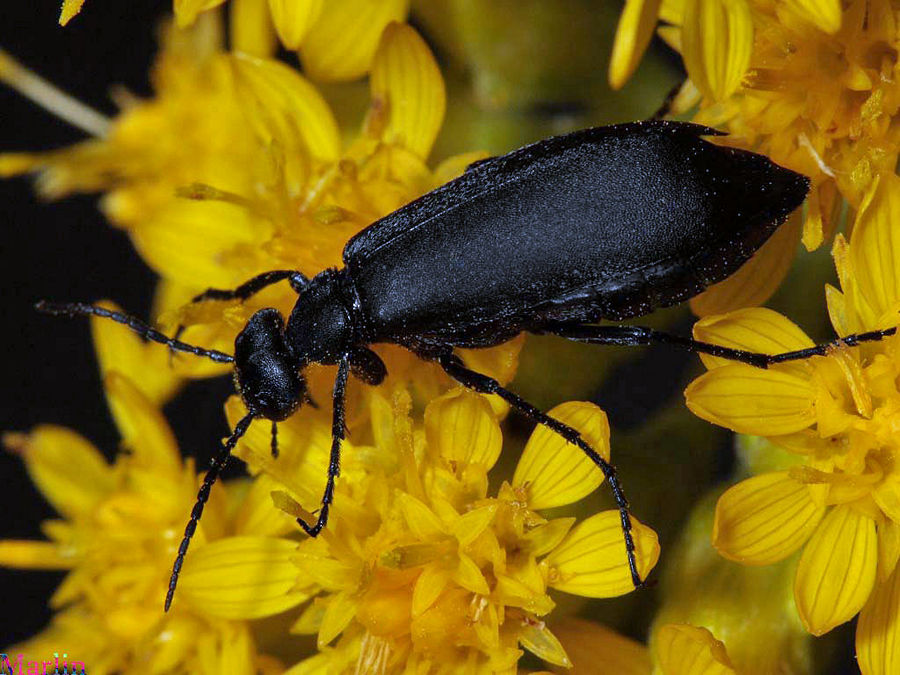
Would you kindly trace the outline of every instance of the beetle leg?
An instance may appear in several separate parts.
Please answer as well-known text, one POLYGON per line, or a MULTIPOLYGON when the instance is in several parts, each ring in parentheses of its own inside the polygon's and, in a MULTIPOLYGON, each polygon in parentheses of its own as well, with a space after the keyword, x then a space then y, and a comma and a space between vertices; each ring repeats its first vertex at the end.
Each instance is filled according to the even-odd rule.
POLYGON ((514 408, 537 423, 546 426, 583 451, 588 458, 602 471, 611 489, 620 514, 621 526, 625 542, 627 560, 633 583, 636 588, 642 587, 644 583, 638 570, 628 502, 620 485, 615 468, 601 456, 583 439, 578 431, 543 412, 514 393, 501 386, 495 379, 467 368, 455 354, 446 354, 438 357, 438 362, 448 375, 463 385, 480 393, 496 394, 514 408))
POLYGON ((370 385, 376 386, 382 383, 387 374, 386 365, 375 352, 366 347, 355 347, 349 352, 350 368, 353 375, 364 382, 370 385))
POLYGON ((279 451, 277 439, 277 422, 272 419, 271 428, 271 455, 273 459, 277 459, 279 455, 279 451))
POLYGON ((292 270, 271 270, 255 276, 233 289, 218 289, 210 288, 192 298, 191 303, 195 303, 210 300, 229 300, 236 299, 244 301, 269 286, 286 279, 290 280, 291 287, 298 292, 308 283, 308 279, 302 273, 292 270))
MULTIPOLYGON (((307 277, 298 271, 290 270, 274 270, 259 274, 233 289, 220 289, 210 288, 192 298, 190 304, 211 300, 228 300, 237 299, 243 302, 267 287, 283 280, 288 279, 293 290, 299 294, 309 281, 307 277)), ((180 338, 185 329, 184 325, 178 324, 174 336, 176 340, 180 338)))
POLYGON ((674 345, 688 350, 743 363, 764 369, 773 364, 826 355, 828 351, 842 345, 854 346, 864 342, 877 341, 897 333, 896 327, 845 336, 829 342, 805 349, 777 354, 765 354, 730 348, 675 335, 640 326, 562 324, 544 328, 542 332, 557 335, 570 340, 587 343, 626 346, 640 346, 655 343, 674 345))
POLYGON ((323 495, 317 521, 312 525, 307 524, 302 518, 297 518, 297 522, 309 537, 316 537, 327 523, 330 505, 333 500, 334 485, 336 477, 340 476, 340 450, 342 441, 345 435, 345 408, 346 388, 350 364, 349 355, 345 354, 339 362, 333 392, 333 409, 332 442, 326 486, 323 495))
POLYGON ((164 608, 168 611, 172 603, 180 571, 190 543, 203 512, 204 507, 209 497, 211 489, 230 458, 233 449, 240 438, 244 435, 255 416, 250 412, 237 423, 231 435, 221 447, 212 462, 204 478, 198 493, 196 502, 193 508, 174 562, 166 596, 164 608))
POLYGON ((663 100, 660 106, 649 119, 652 120, 661 120, 668 116, 672 111, 672 107, 675 101, 685 84, 687 80, 683 79, 670 89, 663 100))

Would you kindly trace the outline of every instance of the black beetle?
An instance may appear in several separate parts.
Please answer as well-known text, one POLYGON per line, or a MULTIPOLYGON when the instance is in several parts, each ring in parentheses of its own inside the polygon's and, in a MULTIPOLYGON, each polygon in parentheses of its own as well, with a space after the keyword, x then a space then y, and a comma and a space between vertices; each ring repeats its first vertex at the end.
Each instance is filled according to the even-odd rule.
MULTIPOLYGON (((635 326, 588 325, 602 319, 622 320, 688 299, 737 270, 805 198, 810 181, 754 153, 711 144, 700 137, 721 132, 689 123, 650 121, 576 131, 473 164, 461 176, 384 217, 353 237, 343 251, 343 269, 327 269, 310 280, 297 271, 277 270, 258 275, 234 290, 209 289, 193 300, 245 299, 268 285, 287 279, 299 296, 287 323, 275 308, 256 311, 235 341, 234 356, 190 345, 160 333, 132 317, 88 304, 37 303, 38 310, 53 314, 103 316, 125 324, 148 339, 220 362, 234 362, 234 382, 248 410, 218 453, 206 475, 174 563, 165 605, 169 609, 186 551, 212 487, 236 443, 256 417, 272 420, 273 455, 277 452, 276 423, 290 416, 307 396, 302 371, 311 362, 338 366, 333 395, 333 439, 326 486, 316 523, 297 522, 312 537, 327 523, 344 431, 344 396, 349 373, 375 386, 385 378, 387 368, 368 345, 395 342, 438 364, 458 382, 479 392, 496 393, 516 409, 577 445, 605 474, 620 511, 629 567, 635 587, 643 584, 637 569, 627 503, 613 468, 570 427, 550 417, 484 375, 468 369, 453 352, 454 347, 478 348, 500 344, 521 332, 548 333, 583 342, 625 345, 667 343, 760 366, 825 353, 828 345, 772 356, 730 349, 635 326)), ((879 339, 894 329, 844 337, 844 344, 879 339)))

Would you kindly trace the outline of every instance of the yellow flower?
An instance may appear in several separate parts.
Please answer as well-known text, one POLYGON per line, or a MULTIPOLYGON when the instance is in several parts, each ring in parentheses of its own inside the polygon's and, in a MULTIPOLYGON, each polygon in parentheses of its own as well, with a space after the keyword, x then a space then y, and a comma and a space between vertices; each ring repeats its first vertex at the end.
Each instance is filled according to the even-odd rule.
MULTIPOLYGON (((727 129, 731 135, 724 142, 767 154, 776 162, 813 178, 802 237, 807 249, 815 249, 834 232, 843 199, 857 209, 876 174, 894 171, 900 146, 896 120, 900 106, 900 83, 896 54, 900 44, 895 20, 899 5, 891 0, 814 1, 800 0, 773 3, 762 0, 628 0, 619 25, 610 74, 612 84, 622 86, 636 66, 658 19, 664 22, 659 34, 682 54, 689 78, 675 104, 684 110, 700 102, 694 121, 727 129)), ((751 269, 691 303, 701 316, 766 301, 788 269, 799 232, 795 229, 792 236, 767 246, 754 259, 751 269)))
POLYGON ((811 672, 812 653, 810 637, 788 606, 792 601, 790 561, 764 568, 739 566, 718 556, 710 544, 709 533, 712 528, 714 499, 703 498, 692 512, 676 546, 669 548, 660 588, 660 604, 653 621, 648 648, 589 621, 567 618, 554 625, 554 631, 569 655, 577 673, 614 673, 626 675, 739 675, 770 675, 811 672), (604 654, 603 662, 597 659, 596 654, 604 654))
POLYGON ((67 576, 51 598, 51 605, 59 611, 49 628, 24 643, 4 649, 4 653, 51 654, 63 646, 92 673, 145 672, 167 673, 278 672, 278 661, 258 653, 247 620, 278 613, 306 599, 308 592, 298 586, 288 557, 297 544, 279 535, 290 531, 290 520, 259 509, 269 501, 266 485, 220 484, 212 493, 182 574, 176 606, 164 615, 162 605, 174 555, 200 482, 191 461, 182 462, 173 436, 159 409, 134 382, 142 382, 151 393, 165 390, 144 375, 147 358, 165 357, 165 349, 149 348, 128 331, 112 323, 94 322, 108 400, 127 451, 110 464, 86 439, 63 427, 41 425, 29 433, 7 433, 3 439, 8 448, 22 457, 33 480, 61 516, 42 525, 48 541, 0 540, 0 564, 11 568, 67 570, 67 576))
MULTIPOLYGON (((0 155, 0 175, 37 170, 41 194, 54 199, 73 192, 107 190, 101 205, 110 222, 128 231, 139 253, 162 278, 157 297, 157 313, 169 319, 170 329, 180 322, 188 325, 185 340, 229 352, 235 336, 252 313, 263 307, 275 307, 287 316, 297 298, 287 284, 280 284, 242 304, 214 302, 179 310, 189 298, 208 287, 233 288, 260 271, 295 268, 310 276, 340 263, 343 246, 351 236, 374 221, 455 176, 483 153, 472 153, 447 159, 431 172, 425 163, 444 118, 445 86, 429 48, 410 26, 391 23, 383 32, 374 57, 370 82, 372 103, 361 132, 344 150, 335 116, 317 89, 295 70, 280 62, 222 53, 222 34, 213 14, 206 13, 187 32, 169 28, 153 74, 157 97, 134 103, 113 120, 105 136, 49 153, 0 155)), ((417 373, 417 388, 430 399, 447 380, 403 350, 386 348, 380 352, 392 374, 417 373)), ((466 357, 503 381, 511 379, 520 341, 466 357)), ((179 356, 173 360, 180 375, 201 376, 226 372, 222 366, 179 356)), ((327 400, 329 384, 320 379, 320 384, 320 398, 327 400)))
MULTIPOLYGON (((613 597, 633 590, 617 510, 600 513, 576 524, 574 518, 546 519, 537 510, 567 505, 583 498, 601 484, 603 474, 576 448, 541 426, 531 436, 510 482, 504 482, 495 496, 488 496, 488 472, 500 456, 502 437, 497 416, 485 398, 458 388, 430 402, 424 411, 424 430, 413 426, 409 393, 397 386, 388 400, 383 387, 373 392, 370 429, 357 429, 347 445, 329 525, 318 538, 301 541, 294 558, 298 576, 316 596, 293 626, 293 632, 317 634, 320 652, 287 672, 298 673, 320 668, 336 672, 356 668, 357 672, 514 672, 523 648, 556 665, 569 666, 569 659, 546 623, 555 604, 548 593, 553 589, 588 597, 613 597)), ((318 506, 330 438, 327 425, 300 419, 302 412, 284 424, 295 449, 289 462, 271 461, 266 430, 251 428, 237 452, 252 468, 279 481, 285 489, 273 495, 278 505, 293 516, 309 517, 306 509, 318 506)), ((575 427, 604 457, 609 455, 608 427, 604 413, 590 403, 567 403, 551 411, 557 418, 575 427)), ((640 573, 645 577, 658 559, 659 548, 655 533, 633 519, 640 573)), ((228 407, 231 419, 243 413, 239 402, 233 398, 228 407)))
MULTIPOLYGON (((900 369, 896 336, 857 348, 839 347, 824 357, 777 365, 765 370, 704 357, 708 371, 685 390, 688 406, 699 416, 738 432, 763 436, 789 452, 776 471, 752 477, 728 490, 719 501, 713 535, 715 545, 725 557, 747 564, 762 566, 785 558, 803 546, 794 583, 795 604, 806 629, 819 636, 862 612, 856 635, 864 673, 894 672, 892 643, 900 639, 898 608, 885 598, 895 591, 894 576, 900 549, 896 540, 900 518, 900 475, 896 467, 900 369)), ((835 241, 834 256, 843 292, 827 286, 826 297, 832 322, 839 335, 896 325, 900 299, 900 242, 895 225, 900 217, 900 178, 890 173, 874 183, 860 205, 849 245, 841 235, 835 241)), ((698 339, 770 354, 812 346, 812 341, 790 321, 769 309, 746 309, 701 320, 694 330, 698 339)))
POLYGON ((708 629, 688 624, 666 624, 656 630, 652 650, 603 626, 581 619, 565 618, 556 629, 560 641, 572 658, 574 671, 581 675, 605 675, 611 673, 618 675, 734 675, 741 673, 761 675, 757 672, 736 670, 731 663, 725 644, 716 638, 708 629))
MULTIPOLYGON (((229 5, 234 50, 261 57, 273 56, 276 46, 276 35, 286 49, 298 51, 305 71, 311 77, 320 81, 352 80, 368 73, 383 29, 393 21, 404 21, 410 0, 288 0, 232 0, 229 5)), ((224 4, 226 0, 173 0, 173 8, 178 27, 185 28, 191 26, 201 14, 208 13, 224 4)), ((64 26, 81 11, 85 0, 63 0, 59 23, 64 26)))

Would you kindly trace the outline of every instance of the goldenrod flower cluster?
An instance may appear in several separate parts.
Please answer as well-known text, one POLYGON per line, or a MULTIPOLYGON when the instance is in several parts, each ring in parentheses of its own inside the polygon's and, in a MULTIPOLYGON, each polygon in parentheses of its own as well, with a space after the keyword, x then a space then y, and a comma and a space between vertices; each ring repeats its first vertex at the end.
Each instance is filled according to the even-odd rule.
MULTIPOLYGON (((215 486, 182 571, 171 613, 162 613, 166 582, 201 475, 181 454, 160 411, 185 378, 225 373, 223 367, 149 347, 120 326, 92 322, 109 405, 124 447, 111 463, 75 431, 49 426, 3 435, 60 517, 44 524, 45 541, 0 541, 0 565, 68 572, 51 601, 57 613, 47 630, 5 652, 52 653, 60 644, 75 645, 91 673, 517 673, 524 662, 583 672, 683 675, 811 672, 810 641, 857 617, 855 654, 863 675, 900 673, 900 475, 896 469, 900 412, 900 338, 834 347, 825 355, 762 369, 703 355, 704 372, 684 392, 695 415, 741 434, 740 482, 700 501, 663 575, 662 599, 645 645, 574 614, 571 597, 612 598, 632 591, 618 511, 590 512, 583 499, 600 487, 604 476, 574 447, 543 427, 532 432, 514 469, 503 471, 505 404, 456 387, 441 371, 396 348, 377 346, 390 374, 381 387, 350 386, 342 468, 329 525, 312 540, 295 523, 319 507, 331 443, 331 411, 307 405, 279 426, 280 457, 272 457, 269 424, 253 424, 235 449, 251 476, 215 486)), ((406 23, 407 0, 228 0, 230 48, 226 50, 220 0, 177 0, 152 76, 155 93, 149 100, 124 99, 121 113, 109 121, 72 104, 66 112, 95 137, 60 151, 0 155, 0 176, 33 173, 44 197, 100 191, 106 219, 127 232, 141 256, 160 276, 155 312, 163 326, 186 325, 185 341, 227 351, 253 311, 269 306, 288 314, 297 296, 282 283, 245 302, 186 302, 206 287, 231 288, 264 270, 297 269, 310 276, 340 263, 344 242, 372 222, 457 175, 484 154, 476 150, 429 167, 429 155, 444 118, 447 94, 438 64, 422 37, 406 23), (370 104, 357 129, 341 128, 318 83, 369 77, 370 104), (299 55, 301 70, 272 57, 278 43, 299 55)), ((731 134, 718 141, 753 150, 813 178, 809 199, 740 272, 693 300, 696 340, 771 354, 808 348, 815 343, 788 317, 759 306, 780 286, 801 241, 809 251, 830 240, 840 288, 826 286, 823 303, 838 337, 900 324, 900 178, 896 176, 900 4, 886 0, 626 0, 612 52, 610 80, 618 88, 633 74, 655 30, 682 55, 688 78, 673 102, 676 110, 731 134)), ((610 459, 609 427, 604 412, 590 403, 568 402, 550 411, 610 459)), ((522 338, 491 350, 461 350, 467 364, 506 383, 515 375, 522 338)), ((632 517, 639 573, 646 578, 661 555, 657 534, 632 517)), ((314 366, 307 372, 314 401, 329 401, 333 369, 314 366)), ((0 50, 0 79, 24 90, 25 69, 0 50)), ((236 395, 224 407, 231 425, 247 413, 236 395)), ((61 24, 82 11, 84 0, 63 1, 61 24)))
MULTIPOLYGON (((163 615, 161 600, 183 525, 199 483, 192 463, 183 464, 157 406, 172 396, 181 377, 222 373, 220 367, 169 355, 117 326, 95 322, 95 341, 106 376, 107 394, 128 450, 110 467, 87 442, 66 429, 42 429, 6 437, 65 519, 47 531, 51 542, 0 542, 0 563, 71 570, 53 603, 62 610, 48 631, 10 651, 37 652, 54 642, 77 645, 92 672, 113 673, 147 668, 149 672, 514 672, 524 649, 557 666, 573 665, 551 629, 552 589, 589 597, 613 597, 633 590, 617 509, 584 519, 544 517, 539 511, 574 503, 599 487, 604 477, 581 452, 544 428, 535 431, 514 475, 489 494, 488 473, 501 454, 503 403, 455 388, 438 370, 395 348, 381 351, 391 374, 383 388, 352 387, 343 468, 329 525, 317 540, 306 540, 293 519, 319 507, 331 438, 330 411, 307 406, 279 427, 280 457, 272 458, 268 425, 253 425, 236 450, 255 477, 214 489, 182 571, 173 610, 163 615), (316 633, 319 654, 292 663, 259 651, 255 621, 290 610, 297 616, 284 635, 316 633), (72 472, 96 474, 96 499, 80 498, 77 511, 53 496, 72 472)), ((426 43, 406 24, 366 25, 376 46, 368 61, 372 102, 359 134, 346 143, 324 98, 297 70, 277 61, 224 51, 217 15, 206 13, 187 31, 170 26, 154 72, 155 99, 134 102, 97 137, 61 151, 3 155, 0 170, 38 172, 38 189, 51 199, 82 191, 104 191, 102 210, 113 224, 128 231, 141 255, 161 276, 157 305, 163 316, 189 326, 183 339, 228 350, 236 333, 258 307, 275 306, 287 315, 296 297, 288 288, 274 288, 246 303, 213 303, 181 309, 187 299, 207 286, 232 287, 263 270, 290 267, 312 274, 340 262, 341 247, 352 234, 484 156, 476 152, 446 160, 432 172, 425 162, 444 115, 445 95, 441 75, 426 43)), ((602 455, 609 458, 609 431, 604 413, 592 405, 571 403, 555 414, 583 432, 602 455)), ((507 382, 515 371, 519 340, 494 350, 463 353, 473 365, 507 382)), ((655 533, 634 520, 640 574, 648 575, 660 553, 655 533)), ((323 367, 311 374, 312 398, 323 402, 333 374, 323 367)), ((231 421, 245 413, 237 396, 225 406, 231 421)), ((22 67, 5 57, 11 80, 22 67)))

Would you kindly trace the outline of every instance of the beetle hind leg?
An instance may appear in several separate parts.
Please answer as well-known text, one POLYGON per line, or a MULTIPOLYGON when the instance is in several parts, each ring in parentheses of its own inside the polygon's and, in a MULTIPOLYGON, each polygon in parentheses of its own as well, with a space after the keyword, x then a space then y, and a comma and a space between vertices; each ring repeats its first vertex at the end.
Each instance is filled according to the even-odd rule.
POLYGON ((543 425, 562 436, 565 440, 577 446, 603 473, 610 487, 620 514, 621 524, 626 550, 627 562, 635 589, 645 586, 638 569, 628 501, 619 482, 615 468, 593 449, 581 436, 577 430, 546 414, 514 393, 501 386, 495 379, 467 368, 456 355, 450 353, 439 356, 437 360, 446 373, 461 384, 480 393, 496 394, 514 408, 537 423, 543 425))
POLYGON ((600 344, 624 346, 646 346, 654 343, 672 345, 697 353, 701 353, 743 363, 764 369, 773 364, 805 359, 814 356, 824 356, 832 349, 842 346, 855 346, 865 342, 878 341, 897 333, 897 327, 848 335, 829 342, 804 349, 776 354, 766 354, 731 348, 704 342, 639 326, 624 325, 604 325, 561 324, 544 328, 540 332, 556 335, 574 341, 592 344, 600 344))

